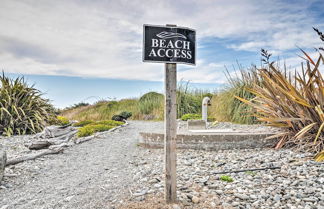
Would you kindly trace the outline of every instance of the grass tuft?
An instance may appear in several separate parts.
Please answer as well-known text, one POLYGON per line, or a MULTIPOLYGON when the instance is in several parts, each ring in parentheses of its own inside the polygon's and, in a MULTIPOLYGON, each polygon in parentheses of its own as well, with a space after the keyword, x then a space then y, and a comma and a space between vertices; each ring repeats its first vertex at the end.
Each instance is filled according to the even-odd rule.
POLYGON ((228 182, 232 182, 235 180, 233 178, 227 175, 223 175, 221 176, 220 177, 221 182, 222 181, 228 182))

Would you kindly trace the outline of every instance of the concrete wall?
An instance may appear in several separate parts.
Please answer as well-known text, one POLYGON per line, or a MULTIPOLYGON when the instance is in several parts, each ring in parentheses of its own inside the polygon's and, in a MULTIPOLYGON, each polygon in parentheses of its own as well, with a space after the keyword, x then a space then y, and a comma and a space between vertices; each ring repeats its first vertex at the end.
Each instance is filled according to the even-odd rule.
MULTIPOLYGON (((278 139, 267 139, 265 138, 272 135, 268 133, 267 134, 253 133, 221 133, 217 134, 181 134, 177 135, 177 149, 191 149, 214 150, 241 149, 259 148, 272 147, 278 142, 278 139)), ((150 148, 164 148, 164 135, 160 133, 140 133, 142 140, 140 143, 142 146, 150 148)))

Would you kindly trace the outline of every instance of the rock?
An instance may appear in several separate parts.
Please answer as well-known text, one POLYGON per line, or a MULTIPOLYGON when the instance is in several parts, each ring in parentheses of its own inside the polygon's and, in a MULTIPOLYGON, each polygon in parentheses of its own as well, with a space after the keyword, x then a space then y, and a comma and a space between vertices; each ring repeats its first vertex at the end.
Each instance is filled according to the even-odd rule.
POLYGON ((218 195, 222 195, 224 193, 223 190, 215 190, 215 191, 218 195))
POLYGON ((281 196, 279 195, 275 195, 273 199, 275 199, 273 200, 277 202, 281 200, 281 196))
POLYGON ((247 196, 248 195, 237 193, 239 194, 235 194, 235 198, 236 197, 242 200, 246 200, 250 198, 247 196))
POLYGON ((147 192, 146 190, 142 190, 144 191, 137 192, 132 195, 136 197, 143 196, 148 193, 147 192))
POLYGON ((217 185, 208 185, 208 189, 216 189, 220 187, 217 185))
POLYGON ((174 209, 181 209, 181 207, 179 205, 175 204, 171 207, 174 209))
POLYGON ((67 202, 71 201, 74 197, 74 195, 70 196, 69 196, 65 198, 66 203, 67 202))
POLYGON ((210 205, 212 208, 216 208, 216 206, 217 206, 215 202, 211 202, 210 205))
POLYGON ((200 200, 197 196, 193 196, 192 198, 192 202, 196 204, 200 202, 200 200))
POLYGON ((238 202, 232 202, 232 206, 235 206, 233 207, 238 206, 241 204, 238 202))
POLYGON ((0 147, 0 185, 2 180, 3 179, 5 167, 7 159, 5 150, 4 149, 1 144, 0 147))
POLYGON ((159 182, 161 181, 156 178, 153 179, 152 178, 149 182, 150 184, 154 184, 159 182))
POLYGON ((313 197, 309 197, 307 198, 303 198, 303 201, 308 202, 316 202, 317 200, 318 199, 313 197))

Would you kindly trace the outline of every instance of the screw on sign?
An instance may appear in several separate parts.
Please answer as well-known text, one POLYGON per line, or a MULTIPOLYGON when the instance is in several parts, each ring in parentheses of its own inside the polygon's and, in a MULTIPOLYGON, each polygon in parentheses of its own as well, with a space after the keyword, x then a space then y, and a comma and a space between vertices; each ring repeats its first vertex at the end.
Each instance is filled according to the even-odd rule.
POLYGON ((176 118, 177 114, 176 109, 176 99, 177 75, 176 68, 177 63, 195 65, 196 61, 196 34, 195 30, 174 25, 158 26, 148 25, 144 25, 143 46, 143 62, 152 62, 165 63, 165 114, 164 118, 165 126, 164 142, 165 154, 165 198, 167 203, 171 203, 176 201, 176 145, 177 125, 176 118))

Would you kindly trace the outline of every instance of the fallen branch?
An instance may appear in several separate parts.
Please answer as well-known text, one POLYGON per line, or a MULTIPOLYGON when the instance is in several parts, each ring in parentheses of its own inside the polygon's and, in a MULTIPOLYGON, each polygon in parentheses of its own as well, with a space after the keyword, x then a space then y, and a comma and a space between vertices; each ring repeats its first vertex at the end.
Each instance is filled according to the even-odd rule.
POLYGON ((45 155, 56 154, 63 152, 63 149, 56 149, 50 150, 52 149, 47 149, 47 150, 34 154, 29 155, 20 157, 13 159, 7 161, 6 166, 13 165, 26 161, 31 160, 33 160, 40 157, 45 155))
POLYGON ((276 169, 281 169, 281 167, 267 167, 265 168, 256 168, 252 169, 236 170, 231 171, 217 172, 213 172, 213 174, 222 174, 233 173, 237 173, 251 171, 255 171, 266 170, 271 169, 269 170, 276 169))
POLYGON ((96 137, 93 135, 90 136, 84 137, 76 139, 75 142, 76 144, 80 144, 90 140, 96 137))

